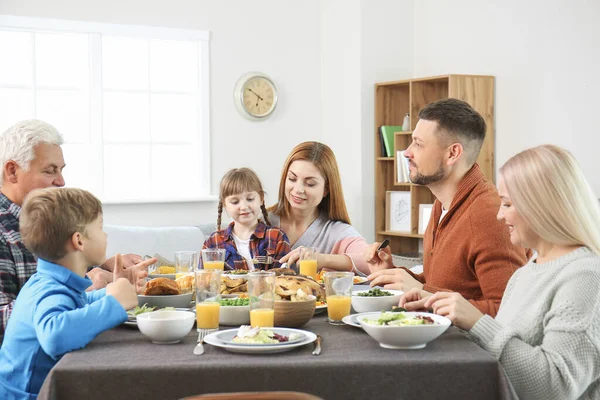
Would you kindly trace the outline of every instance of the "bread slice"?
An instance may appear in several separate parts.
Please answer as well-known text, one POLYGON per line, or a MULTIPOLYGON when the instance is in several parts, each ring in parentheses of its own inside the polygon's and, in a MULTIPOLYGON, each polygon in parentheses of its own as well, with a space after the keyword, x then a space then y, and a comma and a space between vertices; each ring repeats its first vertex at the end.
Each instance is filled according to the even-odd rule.
POLYGON ((173 280, 166 278, 156 278, 147 282, 144 291, 144 295, 179 295, 180 293, 178 284, 173 280))

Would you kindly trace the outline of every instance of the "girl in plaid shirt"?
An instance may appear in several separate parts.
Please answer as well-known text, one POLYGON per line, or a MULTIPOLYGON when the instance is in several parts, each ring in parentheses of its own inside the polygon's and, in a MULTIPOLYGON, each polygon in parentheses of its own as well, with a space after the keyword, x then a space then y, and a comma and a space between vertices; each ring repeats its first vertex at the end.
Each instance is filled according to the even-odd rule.
POLYGON ((230 270, 236 269, 251 270, 255 268, 252 259, 257 256, 271 256, 274 260, 274 264, 257 265, 257 268, 266 269, 280 267, 279 260, 290 251, 289 241, 285 233, 279 228, 270 226, 264 202, 265 191, 258 177, 254 171, 248 168, 240 168, 228 171, 221 180, 219 198, 217 224, 217 229, 204 243, 203 248, 222 248, 226 249, 225 260, 225 269, 230 270), (225 229, 221 229, 221 220, 223 207, 233 221, 225 229), (264 222, 260 220, 262 214, 264 222))

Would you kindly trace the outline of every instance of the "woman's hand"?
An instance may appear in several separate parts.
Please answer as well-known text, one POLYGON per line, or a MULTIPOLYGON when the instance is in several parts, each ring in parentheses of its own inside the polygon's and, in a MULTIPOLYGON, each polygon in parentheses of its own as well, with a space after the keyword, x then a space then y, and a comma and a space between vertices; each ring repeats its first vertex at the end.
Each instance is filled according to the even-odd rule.
POLYGON ((426 299, 424 303, 425 308, 432 308, 434 313, 444 316, 450 319, 454 325, 464 330, 470 330, 475 324, 484 314, 458 293, 452 292, 437 292, 426 299))
MULTIPOLYGON (((294 249, 289 253, 285 256, 280 259, 279 263, 286 263, 290 265, 298 262, 300 258, 302 250, 304 249, 304 246, 301 246, 295 249, 294 249)), ((324 255, 315 251, 313 254, 317 261, 317 266, 318 270, 319 270, 325 267, 325 259, 324 255)))
POLYGON ((297 262, 300 256, 301 249, 304 247, 302 246, 299 247, 289 252, 286 256, 282 257, 279 261, 281 264, 286 263, 289 265, 291 265, 297 262))
POLYGON ((413 288, 407 292, 402 295, 399 302, 399 306, 404 308, 409 311, 430 311, 425 307, 425 303, 429 297, 433 295, 432 293, 426 291, 421 289, 413 288))

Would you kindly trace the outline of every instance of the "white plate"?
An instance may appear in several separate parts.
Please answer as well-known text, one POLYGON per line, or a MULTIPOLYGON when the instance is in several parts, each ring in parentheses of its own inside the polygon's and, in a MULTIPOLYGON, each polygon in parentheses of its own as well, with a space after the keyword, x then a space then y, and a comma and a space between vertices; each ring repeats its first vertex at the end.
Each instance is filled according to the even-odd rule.
POLYGON ((176 278, 176 274, 159 274, 153 273, 148 275, 148 278, 151 279, 161 278, 165 278, 173 280, 177 279, 176 278))
POLYGON ((354 279, 354 285, 361 284, 368 281, 367 277, 355 276, 354 279))
MULTIPOLYGON (((128 320, 123 323, 123 325, 137 327, 137 316, 133 316, 133 317, 128 314, 128 320)), ((182 311, 187 311, 196 312, 194 311, 189 310, 191 309, 186 308, 175 308, 175 310, 182 311)), ((157 311, 159 310, 154 310, 157 311)))
POLYGON ((346 324, 352 326, 360 328, 362 328, 360 324, 356 318, 361 314, 352 314, 344 317, 343 317, 342 321, 346 324))
POLYGON ((233 274, 223 273, 222 275, 223 277, 227 277, 231 279, 238 279, 242 278, 247 279, 248 275, 246 274, 233 274))
POLYGON ((326 310, 327 306, 326 304, 324 305, 317 306, 316 305, 314 314, 318 314, 321 313, 326 310))
POLYGON ((295 330, 284 328, 264 328, 264 329, 272 331, 277 334, 289 337, 292 333, 296 333, 300 336, 292 340, 288 340, 287 342, 279 343, 267 343, 263 344, 249 343, 242 343, 234 342, 233 339, 237 334, 238 330, 236 329, 224 331, 216 332, 216 337, 224 343, 232 345, 249 346, 267 346, 271 347, 276 346, 283 344, 288 344, 297 342, 305 339, 305 335, 302 333, 295 332, 295 330))
POLYGON ((304 339, 299 341, 280 343, 281 344, 261 345, 252 345, 252 346, 237 344, 228 344, 219 339, 217 335, 229 332, 237 333, 238 329, 233 329, 212 333, 206 336, 204 340, 207 343, 216 347, 222 348, 230 352, 236 353, 257 354, 264 354, 286 352, 298 347, 314 342, 316 339, 316 335, 312 332, 296 329, 272 328, 275 333, 288 332, 284 335, 289 336, 289 333, 296 333, 304 335, 304 339))

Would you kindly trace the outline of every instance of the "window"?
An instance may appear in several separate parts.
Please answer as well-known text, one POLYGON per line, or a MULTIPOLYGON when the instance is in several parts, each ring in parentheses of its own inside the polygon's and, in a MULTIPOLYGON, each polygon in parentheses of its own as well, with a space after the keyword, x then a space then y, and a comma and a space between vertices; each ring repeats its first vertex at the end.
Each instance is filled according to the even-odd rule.
POLYGON ((0 74, 0 132, 22 119, 37 118, 53 124, 64 135, 65 179, 68 186, 85 188, 106 202, 162 202, 200 200, 209 196, 210 187, 209 176, 208 71, 208 32, 134 26, 115 25, 0 16, 0 52, 3 56, 0 74))

